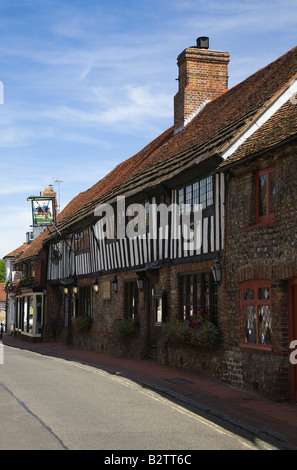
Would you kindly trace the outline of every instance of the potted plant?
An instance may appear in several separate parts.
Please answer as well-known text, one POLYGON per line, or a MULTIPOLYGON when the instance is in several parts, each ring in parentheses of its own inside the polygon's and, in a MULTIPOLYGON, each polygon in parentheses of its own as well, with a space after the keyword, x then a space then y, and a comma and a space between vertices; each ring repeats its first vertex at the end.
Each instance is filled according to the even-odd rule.
POLYGON ((121 337, 129 337, 137 335, 139 328, 139 320, 137 315, 133 317, 128 317, 123 313, 122 312, 122 316, 117 318, 113 325, 113 332, 116 336, 121 337))
POLYGON ((200 346, 212 346, 220 343, 220 332, 217 326, 212 323, 204 310, 200 310, 196 315, 192 315, 187 319, 184 320, 170 315, 169 319, 165 319, 165 323, 163 328, 163 332, 168 341, 172 343, 189 344, 200 346))
POLYGON ((80 315, 72 318, 72 324, 74 331, 78 331, 83 332, 89 331, 92 325, 92 318, 87 315, 80 315))

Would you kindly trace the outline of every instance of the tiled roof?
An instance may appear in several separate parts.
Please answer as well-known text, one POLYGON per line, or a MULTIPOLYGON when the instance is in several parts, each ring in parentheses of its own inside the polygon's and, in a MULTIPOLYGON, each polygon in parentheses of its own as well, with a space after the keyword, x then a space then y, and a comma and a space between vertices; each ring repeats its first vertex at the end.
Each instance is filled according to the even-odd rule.
POLYGON ((287 141, 295 136, 297 139, 297 94, 296 97, 288 101, 262 126, 239 147, 237 151, 223 162, 218 169, 223 170, 229 168, 230 165, 238 164, 243 162, 250 157, 256 155, 265 150, 267 150, 279 145, 279 144, 287 141))
POLYGON ((18 257, 17 262, 21 261, 32 258, 32 257, 37 256, 40 251, 43 247, 43 243, 45 239, 48 234, 47 230, 43 232, 35 239, 29 244, 27 249, 18 257))
MULTIPOLYGON (((174 176, 180 171, 190 167, 211 156, 220 154, 239 136, 266 110, 267 106, 274 102, 297 75, 297 46, 275 61, 252 75, 245 80, 205 106, 203 110, 179 133, 174 134, 172 126, 137 154, 120 164, 104 178, 86 191, 81 193, 73 199, 59 215, 57 223, 59 230, 66 230, 79 220, 90 214, 99 202, 107 201, 121 193, 137 191, 146 186, 151 186, 161 181, 174 176)), ((32 255, 37 254, 45 238, 45 233, 31 243, 30 248, 32 255)))
POLYGON ((76 210, 100 195, 109 191, 115 186, 128 179, 133 175, 140 171, 147 166, 152 154, 156 152, 158 148, 163 147, 164 143, 168 141, 173 136, 173 127, 171 127, 134 156, 117 165, 111 172, 89 189, 84 192, 78 194, 65 208, 58 217, 58 222, 70 215, 76 210))
POLYGON ((5 258, 3 259, 8 258, 16 258, 22 254, 28 247, 29 245, 28 243, 24 243, 24 244, 14 250, 10 253, 3 257, 5 258))

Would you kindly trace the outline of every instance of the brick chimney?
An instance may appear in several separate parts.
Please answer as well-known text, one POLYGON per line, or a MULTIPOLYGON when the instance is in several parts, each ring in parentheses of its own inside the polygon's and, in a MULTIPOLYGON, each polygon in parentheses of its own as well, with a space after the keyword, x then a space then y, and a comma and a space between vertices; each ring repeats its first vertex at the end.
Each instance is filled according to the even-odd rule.
POLYGON ((174 128, 176 133, 182 129, 197 113, 207 102, 216 98, 228 90, 228 73, 229 53, 209 50, 209 39, 206 37, 198 37, 196 46, 185 49, 178 57, 177 62, 179 70, 179 90, 174 98, 174 128))

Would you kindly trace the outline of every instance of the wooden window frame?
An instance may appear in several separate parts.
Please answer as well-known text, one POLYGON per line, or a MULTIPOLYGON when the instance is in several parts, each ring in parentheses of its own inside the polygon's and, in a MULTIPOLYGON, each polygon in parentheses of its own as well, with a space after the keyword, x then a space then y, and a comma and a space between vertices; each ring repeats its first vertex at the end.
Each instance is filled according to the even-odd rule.
POLYGON ((75 233, 74 236, 74 251, 76 252, 89 251, 90 247, 90 241, 89 228, 85 228, 87 229, 83 229, 80 231, 75 233))
POLYGON ((203 310, 214 324, 217 324, 217 286, 213 279, 213 275, 210 271, 202 272, 197 272, 181 274, 179 276, 179 319, 184 320, 189 319, 192 315, 196 315, 203 310))
MULTIPOLYGON (((241 314, 242 330, 241 345, 242 347, 259 349, 266 350, 272 350, 272 339, 270 344, 264 344, 260 342, 259 333, 259 307, 263 306, 267 306, 271 307, 272 312, 272 299, 271 282, 267 280, 249 280, 251 281, 244 282, 241 286, 241 314), (255 306, 256 320, 255 342, 248 342, 245 337, 245 306, 255 306), (267 287, 270 293, 269 299, 259 299, 258 294, 258 289, 267 287), (244 299, 244 291, 248 289, 253 289, 254 293, 254 299, 244 299)), ((271 326, 271 332, 273 329, 271 326)))
POLYGON ((210 175, 206 177, 201 179, 182 187, 178 188, 177 192, 177 196, 179 208, 179 214, 182 215, 181 205, 184 204, 184 205, 188 204, 189 207, 188 212, 192 214, 194 211, 194 204, 202 205, 202 210, 206 209, 214 204, 214 184, 213 177, 210 175))
POLYGON ((78 305, 78 315, 86 316, 90 318, 94 317, 93 316, 92 294, 92 286, 88 285, 86 286, 79 286, 78 305))
POLYGON ((138 304, 139 300, 138 295, 138 289, 136 280, 128 280, 130 281, 125 281, 124 286, 124 318, 129 319, 135 319, 138 315, 138 304))
POLYGON ((256 202, 255 220, 256 225, 273 223, 275 220, 275 216, 274 212, 270 213, 270 208, 271 204, 270 197, 271 174, 275 172, 275 167, 272 167, 262 170, 256 172, 255 177, 256 202), (266 195, 266 214, 261 216, 259 214, 259 205, 260 201, 259 199, 260 195, 259 188, 259 182, 260 178, 265 175, 267 176, 266 195))

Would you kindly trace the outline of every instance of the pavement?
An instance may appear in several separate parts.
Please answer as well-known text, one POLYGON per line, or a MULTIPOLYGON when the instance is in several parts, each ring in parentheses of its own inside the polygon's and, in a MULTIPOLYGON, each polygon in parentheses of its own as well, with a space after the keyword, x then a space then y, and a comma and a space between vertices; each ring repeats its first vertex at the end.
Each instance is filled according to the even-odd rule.
POLYGON ((86 364, 106 371, 110 373, 121 375, 157 392, 197 413, 203 414, 214 420, 219 420, 223 425, 235 427, 239 432, 247 432, 256 438, 268 443, 273 442, 279 448, 283 450, 297 450, 297 404, 289 402, 276 403, 264 398, 253 392, 247 392, 217 380, 191 372, 146 360, 137 360, 117 357, 98 352, 87 350, 81 350, 58 342, 36 343, 30 343, 4 333, 2 340, 4 346, 28 350, 44 355, 57 357, 86 364))

